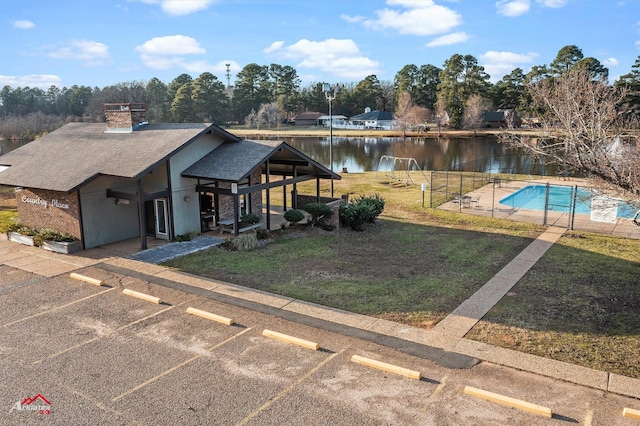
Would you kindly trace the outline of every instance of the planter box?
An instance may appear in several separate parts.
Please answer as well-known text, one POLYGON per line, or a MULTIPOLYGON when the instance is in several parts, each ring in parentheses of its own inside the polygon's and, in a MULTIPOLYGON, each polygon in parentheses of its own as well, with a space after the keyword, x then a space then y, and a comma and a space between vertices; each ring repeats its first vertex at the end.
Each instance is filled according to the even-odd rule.
POLYGON ((7 231, 7 237, 9 241, 13 241, 24 245, 30 246, 34 246, 34 237, 20 234, 21 233, 13 232, 9 231, 8 233, 7 231))
POLYGON ((82 245, 81 241, 65 242, 48 241, 46 240, 42 242, 42 248, 49 251, 66 254, 70 254, 82 250, 82 245))

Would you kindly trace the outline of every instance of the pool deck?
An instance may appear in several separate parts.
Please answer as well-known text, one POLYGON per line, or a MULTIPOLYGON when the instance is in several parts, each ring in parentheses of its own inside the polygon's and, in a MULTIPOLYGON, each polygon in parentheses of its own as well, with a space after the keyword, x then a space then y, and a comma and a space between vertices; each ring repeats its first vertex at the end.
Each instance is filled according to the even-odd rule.
MULTIPOLYGON (((584 179, 577 179, 547 178, 549 179, 505 182, 500 185, 488 184, 476 190, 463 194, 475 198, 480 196, 479 203, 472 203, 470 207, 464 207, 457 203, 447 202, 438 207, 439 209, 487 217, 492 217, 517 221, 544 224, 544 212, 540 211, 510 207, 499 204, 499 200, 531 184, 555 185, 588 187, 588 181, 584 179)), ((631 219, 619 218, 616 223, 597 222, 591 220, 589 215, 581 214, 576 214, 573 223, 573 229, 626 238, 640 239, 640 227, 635 225, 631 219)), ((568 213, 549 211, 547 218, 547 225, 570 228, 570 217, 568 213)))

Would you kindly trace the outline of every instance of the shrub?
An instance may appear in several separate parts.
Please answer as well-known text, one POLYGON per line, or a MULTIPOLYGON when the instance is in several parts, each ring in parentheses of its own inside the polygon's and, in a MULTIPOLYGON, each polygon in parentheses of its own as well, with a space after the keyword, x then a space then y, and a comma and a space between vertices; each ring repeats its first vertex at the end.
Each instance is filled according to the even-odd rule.
POLYGON ((265 229, 264 229, 261 228, 256 230, 256 236, 258 240, 264 240, 269 238, 269 232, 265 229))
POLYGON ((291 209, 286 211, 284 215, 284 219, 293 224, 297 223, 303 220, 304 218, 304 214, 302 211, 295 209, 291 209))
POLYGON ((312 202, 305 205, 304 210, 308 212, 311 216, 311 222, 312 226, 313 226, 326 216, 329 216, 331 213, 331 208, 327 204, 323 203, 312 202))
POLYGON ((371 206, 364 204, 357 205, 353 203, 349 203, 349 204, 341 206, 340 211, 340 219, 343 225, 350 227, 353 231, 363 231, 365 224, 369 222, 373 214, 371 206))
POLYGON ((67 233, 62 233, 55 231, 51 229, 43 229, 34 234, 34 244, 37 246, 41 246, 43 241, 68 242, 72 242, 78 239, 67 233))
POLYGON ((381 214, 384 209, 385 203, 384 199, 378 194, 373 195, 375 196, 360 196, 354 199, 353 203, 357 205, 367 205, 371 207, 372 212, 372 216, 367 220, 371 223, 373 223, 377 217, 381 214))
POLYGON ((255 224, 259 222, 260 218, 258 215, 250 213, 246 214, 243 214, 240 218, 240 222, 245 225, 251 225, 255 224))
POLYGON ((349 204, 341 206, 340 211, 340 220, 344 226, 347 226, 356 231, 363 231, 366 223, 373 223, 375 220, 383 211, 385 202, 377 193, 375 196, 360 196, 354 199, 349 204))
POLYGON ((15 232, 23 235, 30 236, 34 236, 38 233, 36 229, 20 224, 16 222, 14 222, 9 225, 8 230, 10 232, 15 232))
POLYGON ((179 242, 183 242, 190 241, 198 235, 199 235, 197 232, 193 231, 185 234, 176 235, 175 240, 179 242))
POLYGON ((230 241, 234 250, 241 251, 250 251, 255 249, 259 246, 258 237, 254 234, 241 234, 230 241))

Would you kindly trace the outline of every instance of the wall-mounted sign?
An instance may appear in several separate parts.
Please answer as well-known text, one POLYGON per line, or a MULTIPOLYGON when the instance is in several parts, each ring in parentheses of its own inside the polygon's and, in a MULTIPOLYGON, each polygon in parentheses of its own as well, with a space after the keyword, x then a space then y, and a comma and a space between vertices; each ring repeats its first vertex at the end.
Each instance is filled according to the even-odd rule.
POLYGON ((50 205, 62 209, 69 209, 69 204, 63 203, 56 199, 52 199, 51 201, 44 200, 39 197, 35 198, 31 198, 25 195, 24 194, 20 200, 24 203, 38 205, 42 205, 45 209, 50 205))

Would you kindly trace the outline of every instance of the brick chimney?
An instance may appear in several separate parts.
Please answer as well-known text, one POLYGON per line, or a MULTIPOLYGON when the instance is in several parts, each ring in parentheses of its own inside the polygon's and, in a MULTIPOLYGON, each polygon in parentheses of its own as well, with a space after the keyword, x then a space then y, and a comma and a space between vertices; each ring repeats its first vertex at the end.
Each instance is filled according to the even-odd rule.
POLYGON ((107 128, 106 132, 111 133, 130 133, 142 125, 146 124, 146 117, 147 105, 143 103, 110 103, 104 105, 107 128))

